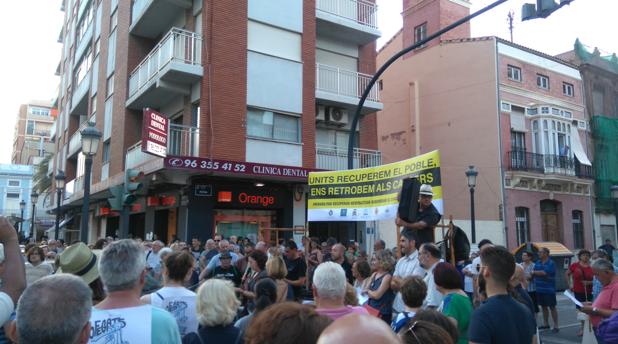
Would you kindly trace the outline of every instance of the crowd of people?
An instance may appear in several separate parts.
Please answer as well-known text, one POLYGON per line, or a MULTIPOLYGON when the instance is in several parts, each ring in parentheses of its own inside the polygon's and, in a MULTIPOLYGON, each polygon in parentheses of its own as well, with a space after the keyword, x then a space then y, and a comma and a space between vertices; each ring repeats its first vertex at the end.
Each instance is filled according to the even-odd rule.
MULTIPOLYGON (((435 244, 428 242, 421 243, 413 231, 403 230, 397 247, 388 250, 383 241, 377 240, 370 255, 355 243, 343 244, 330 237, 322 243, 315 238, 303 238, 302 242, 284 240, 275 245, 232 236, 225 238, 218 234, 204 243, 194 237, 189 244, 178 240, 167 245, 160 241, 101 239, 92 245, 76 242, 69 245, 57 240, 27 245, 21 254, 14 228, 0 216, 0 242, 4 245, 1 256, 0 321, 4 324, 0 343, 273 343, 441 343, 537 343, 538 330, 549 329, 550 313, 554 332, 559 330, 556 311, 555 266, 546 247, 538 250, 538 260, 534 252, 524 252, 521 263, 505 248, 482 239, 479 248, 461 268, 448 262, 435 244), (543 310, 543 323, 538 325, 536 315, 539 305, 543 310)), ((612 343, 618 322, 618 278, 608 255, 601 249, 593 252, 582 251, 566 273, 576 297, 584 303, 580 311, 590 315, 599 343, 612 343)))

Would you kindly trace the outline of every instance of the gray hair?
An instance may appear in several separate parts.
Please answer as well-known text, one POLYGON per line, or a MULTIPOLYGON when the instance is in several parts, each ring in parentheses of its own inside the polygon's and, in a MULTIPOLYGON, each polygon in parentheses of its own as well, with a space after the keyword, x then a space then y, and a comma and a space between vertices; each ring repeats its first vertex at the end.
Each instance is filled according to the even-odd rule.
POLYGON ((344 269, 339 264, 332 262, 326 262, 319 265, 314 272, 313 281, 315 287, 319 298, 335 300, 342 299, 345 297, 346 288, 347 282, 344 269))
POLYGON ((107 291, 109 292, 129 290, 135 287, 139 282, 141 275, 145 268, 146 264, 145 253, 141 246, 136 241, 129 239, 124 239, 112 243, 103 250, 99 265, 99 271, 101 279, 107 291))
POLYGON ((610 272, 614 273, 614 267, 612 263, 608 260, 604 259, 598 259, 592 263, 591 268, 597 270, 610 272))
POLYGON ((591 256, 597 255, 597 258, 604 259, 608 259, 609 261, 609 256, 606 251, 602 250, 596 250, 592 252, 591 256))
POLYGON ((51 344, 60 343, 75 343, 91 317, 92 299, 92 291, 80 278, 70 274, 58 274, 45 277, 36 281, 27 288, 20 297, 17 309, 17 330, 20 343, 30 343, 34 344, 41 343, 51 344))

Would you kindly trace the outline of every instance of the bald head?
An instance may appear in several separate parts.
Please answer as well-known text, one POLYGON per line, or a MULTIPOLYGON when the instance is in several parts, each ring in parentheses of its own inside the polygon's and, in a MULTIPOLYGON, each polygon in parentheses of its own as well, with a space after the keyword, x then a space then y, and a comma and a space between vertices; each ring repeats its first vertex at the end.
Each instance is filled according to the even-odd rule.
POLYGON ((267 254, 268 248, 265 242, 261 241, 259 241, 255 246, 255 250, 261 251, 267 254))
POLYGON ((338 319, 324 330, 318 340, 318 344, 333 344, 344 343, 367 344, 381 343, 388 344, 396 344, 400 342, 390 327, 383 321, 376 317, 366 315, 352 314, 338 319))
POLYGON ((331 254, 333 261, 339 261, 343 259, 344 258, 345 248, 342 244, 337 244, 333 245, 331 250, 331 254))

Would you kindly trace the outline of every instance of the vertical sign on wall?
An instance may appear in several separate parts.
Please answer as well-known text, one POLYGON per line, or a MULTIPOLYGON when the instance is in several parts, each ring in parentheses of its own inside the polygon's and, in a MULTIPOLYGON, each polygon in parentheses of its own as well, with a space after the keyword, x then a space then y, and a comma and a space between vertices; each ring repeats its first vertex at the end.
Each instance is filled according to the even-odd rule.
POLYGON ((163 115, 149 108, 145 108, 143 112, 142 141, 142 151, 146 153, 165 158, 167 153, 168 129, 168 119, 163 115))

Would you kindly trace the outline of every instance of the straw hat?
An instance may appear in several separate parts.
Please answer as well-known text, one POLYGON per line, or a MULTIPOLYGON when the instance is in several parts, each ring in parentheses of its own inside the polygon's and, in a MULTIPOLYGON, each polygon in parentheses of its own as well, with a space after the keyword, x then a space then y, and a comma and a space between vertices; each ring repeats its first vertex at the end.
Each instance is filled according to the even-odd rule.
POLYGON ((60 267, 58 269, 57 273, 67 273, 75 275, 81 278, 87 285, 99 278, 98 265, 101 253, 101 250, 92 250, 83 243, 79 242, 66 248, 60 256, 59 263, 60 267))

